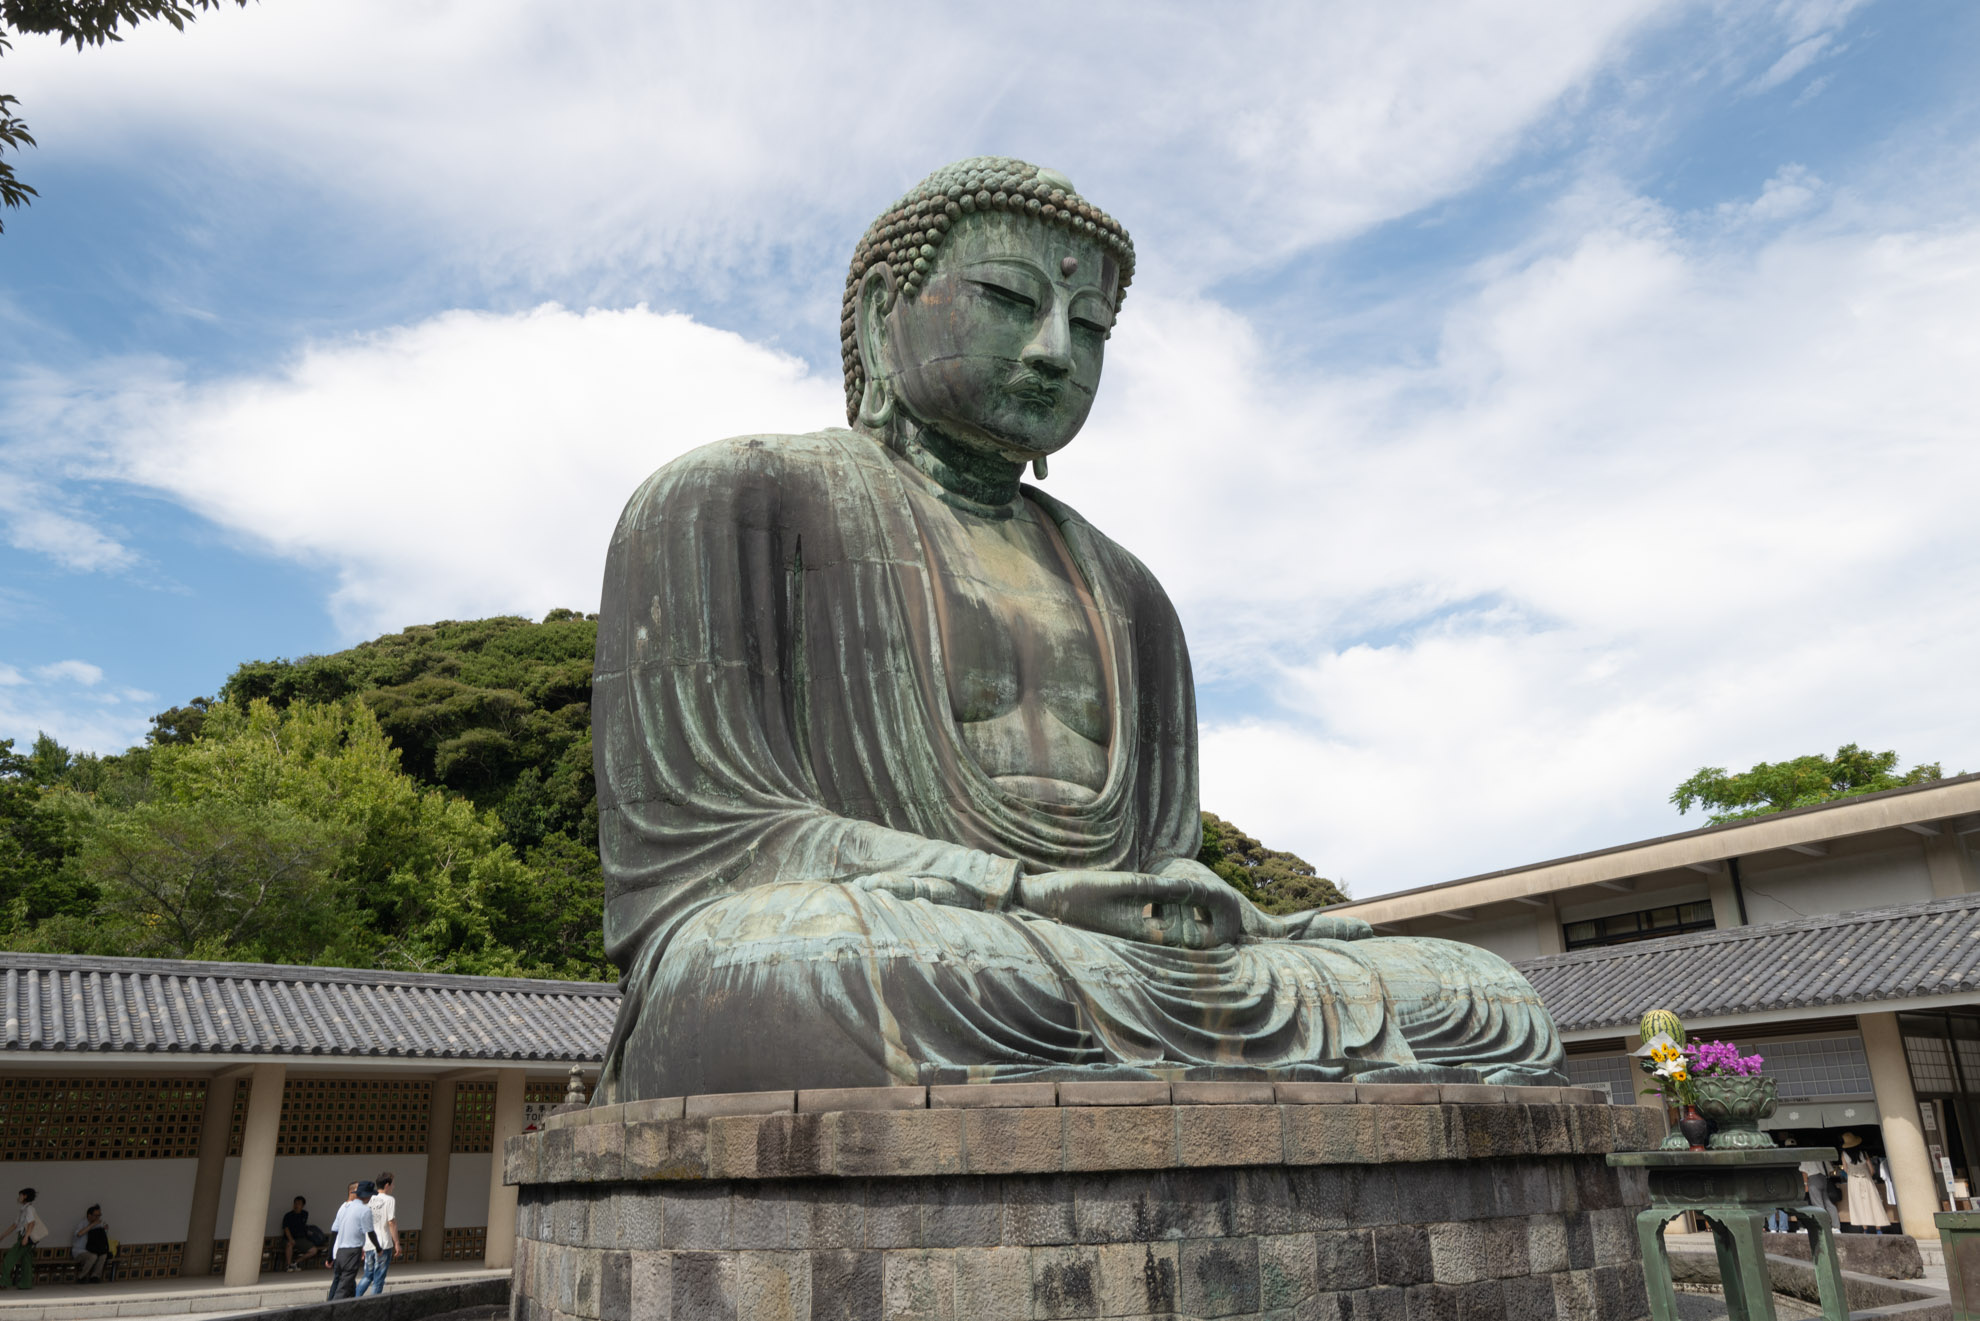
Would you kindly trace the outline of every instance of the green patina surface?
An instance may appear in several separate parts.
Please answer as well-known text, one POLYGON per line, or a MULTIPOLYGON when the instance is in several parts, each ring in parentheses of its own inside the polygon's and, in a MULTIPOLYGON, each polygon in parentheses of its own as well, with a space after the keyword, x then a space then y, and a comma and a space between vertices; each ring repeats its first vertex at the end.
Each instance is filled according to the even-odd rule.
POLYGON ((1785 1210, 1797 1225, 1809 1230, 1822 1310, 1827 1321, 1847 1321, 1849 1314, 1830 1214, 1807 1203, 1798 1167, 1804 1161, 1834 1161, 1838 1156, 1833 1147, 1707 1151, 1651 1151, 1610 1154, 1609 1165, 1647 1170, 1652 1206, 1637 1217, 1637 1232, 1654 1321, 1679 1321, 1670 1264, 1663 1236, 1668 1223, 1677 1214, 1690 1210, 1702 1218, 1711 1230, 1730 1321, 1775 1321, 1776 1313, 1763 1239, 1765 1223, 1775 1210, 1785 1210))
POLYGON ((851 429, 725 440, 670 462, 633 495, 612 541, 602 599, 594 690, 594 730, 608 953, 625 969, 627 992, 599 1098, 1044 1078, 1248 1077, 1544 1084, 1564 1083, 1561 1043, 1533 988, 1497 955, 1450 941, 1378 938, 1357 919, 1263 913, 1200 863, 1194 689, 1181 626, 1163 588, 1133 555, 1020 476, 1070 444, 1090 410, 1134 252, 1123 229, 1052 171, 993 157, 946 166, 880 216, 861 239, 847 283, 844 325, 851 429))

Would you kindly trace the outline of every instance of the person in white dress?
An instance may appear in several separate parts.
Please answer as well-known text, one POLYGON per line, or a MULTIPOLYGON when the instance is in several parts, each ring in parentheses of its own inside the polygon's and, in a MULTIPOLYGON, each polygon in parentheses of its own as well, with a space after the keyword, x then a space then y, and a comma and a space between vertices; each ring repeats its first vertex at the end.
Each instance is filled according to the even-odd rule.
POLYGON ((1856 1133, 1848 1132, 1841 1138, 1842 1162, 1847 1181, 1846 1204, 1850 1227, 1858 1232, 1881 1233, 1890 1227, 1891 1221, 1880 1184, 1877 1162, 1862 1148, 1862 1139, 1856 1133))

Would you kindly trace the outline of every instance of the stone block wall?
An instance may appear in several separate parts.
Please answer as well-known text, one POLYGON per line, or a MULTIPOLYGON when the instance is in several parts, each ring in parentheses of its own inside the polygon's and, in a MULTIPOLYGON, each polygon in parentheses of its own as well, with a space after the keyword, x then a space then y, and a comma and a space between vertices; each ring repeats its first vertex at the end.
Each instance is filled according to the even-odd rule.
POLYGON ((506 1175, 521 1188, 512 1311, 519 1321, 713 1319, 1262 1317, 1335 1321, 1636 1321, 1647 1314, 1632 1217, 1649 1200, 1642 1172, 1608 1169, 1608 1151, 1653 1148, 1661 1137, 1653 1111, 1593 1104, 1572 1090, 1412 1088, 1402 1100, 1371 1087, 1301 1103, 1242 1092, 1192 1093, 1181 1082, 1161 1094, 1081 1094, 1069 1083, 1010 1106, 1010 1087, 922 1098, 922 1108, 898 1108, 910 1088, 880 1096, 780 1094, 640 1103, 590 1110, 509 1143, 506 1175))

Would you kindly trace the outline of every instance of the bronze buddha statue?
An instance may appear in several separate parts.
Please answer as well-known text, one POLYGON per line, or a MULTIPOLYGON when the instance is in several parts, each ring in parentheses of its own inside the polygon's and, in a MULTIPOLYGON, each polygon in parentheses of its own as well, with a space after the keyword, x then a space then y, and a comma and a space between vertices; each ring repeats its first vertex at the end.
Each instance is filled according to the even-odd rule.
POLYGON ((1194 692, 1181 627, 1160 585, 1136 558, 1020 475, 1070 443, 1087 417, 1134 256, 1127 234, 1059 175, 1015 160, 979 157, 938 170, 874 222, 860 242, 847 285, 844 326, 850 429, 723 440, 668 463, 633 495, 612 541, 601 611, 593 706, 608 944, 627 988, 600 1096, 612 1100, 712 1092, 1038 1078, 1251 1077, 1561 1083, 1562 1049, 1529 983, 1495 954, 1447 941, 1378 938, 1357 919, 1263 913, 1201 864, 1194 692))

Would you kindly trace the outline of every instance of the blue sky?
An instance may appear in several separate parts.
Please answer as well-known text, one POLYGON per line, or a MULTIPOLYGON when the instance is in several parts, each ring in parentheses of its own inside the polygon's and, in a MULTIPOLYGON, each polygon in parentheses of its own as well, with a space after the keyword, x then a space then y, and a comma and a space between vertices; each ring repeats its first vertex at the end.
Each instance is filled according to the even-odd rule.
POLYGON ((43 195, 0 235, 0 734, 109 750, 140 738, 149 713, 211 691, 240 660, 328 650, 417 621, 593 604, 604 541, 620 501, 659 462, 721 435, 839 422, 836 323, 844 260, 864 222, 928 169, 971 153, 1017 154, 1060 168, 1133 230, 1141 258, 1093 418, 1050 484, 1153 566, 1179 604, 1199 667, 1206 804, 1371 894, 1684 827, 1664 797, 1690 771, 1862 742, 1980 770, 1980 727, 1966 679, 1979 641, 1980 105, 1980 9, 1950 0, 1749 4, 1147 5, 952 7, 266 1, 82 55, 28 38, 0 66, 42 145, 16 162, 43 195))

